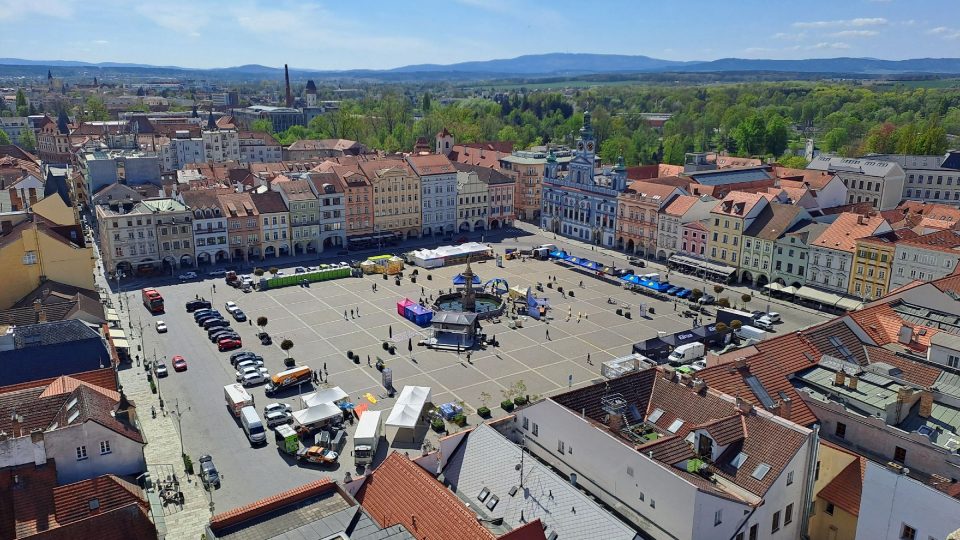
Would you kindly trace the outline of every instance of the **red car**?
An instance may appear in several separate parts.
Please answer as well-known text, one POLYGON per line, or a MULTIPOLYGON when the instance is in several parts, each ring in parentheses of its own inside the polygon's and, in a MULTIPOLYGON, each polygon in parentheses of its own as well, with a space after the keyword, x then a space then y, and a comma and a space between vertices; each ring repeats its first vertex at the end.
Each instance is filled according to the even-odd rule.
POLYGON ((187 363, 183 357, 179 355, 172 357, 172 364, 175 371, 179 372, 187 370, 187 363))
POLYGON ((242 340, 235 338, 225 338, 218 341, 218 348, 221 352, 233 350, 242 347, 242 340))

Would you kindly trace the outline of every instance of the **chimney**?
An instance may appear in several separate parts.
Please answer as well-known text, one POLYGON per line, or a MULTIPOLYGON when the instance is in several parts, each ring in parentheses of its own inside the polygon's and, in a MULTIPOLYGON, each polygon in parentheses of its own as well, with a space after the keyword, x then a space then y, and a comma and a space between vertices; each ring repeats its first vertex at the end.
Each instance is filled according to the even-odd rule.
POLYGON ((663 379, 668 381, 672 381, 674 377, 675 370, 671 367, 667 366, 663 366, 662 372, 663 374, 663 379))
POLYGON ((905 324, 901 326, 901 327, 898 333, 898 342, 902 344, 907 344, 911 343, 913 335, 913 328, 905 324))
POLYGON ((288 66, 286 63, 284 67, 285 72, 286 94, 285 93, 286 101, 286 107, 293 107, 293 98, 291 90, 289 72, 288 66))
POLYGON ((861 214, 859 214, 857 220, 858 225, 866 225, 867 221, 867 217, 861 214))
POLYGON ((737 357, 734 361, 734 367, 738 369, 748 369, 748 365, 747 362, 746 357, 737 357))
POLYGON ((607 421, 607 424, 610 429, 615 432, 619 432, 622 427, 622 417, 617 414, 609 414, 607 421))
POLYGON ((780 416, 785 419, 790 420, 792 416, 792 398, 786 397, 781 400, 780 407, 780 416))
POLYGON ((850 390, 855 390, 857 389, 858 381, 858 376, 856 375, 851 375, 848 380, 848 386, 850 390))
POLYGON ((920 405, 918 413, 918 416, 922 418, 929 418, 931 414, 933 402, 934 400, 932 391, 928 389, 925 389, 920 392, 920 405))
POLYGON ((901 387, 898 391, 897 396, 898 402, 905 402, 911 398, 913 394, 913 389, 908 387, 901 387))
POLYGON ((736 399, 736 410, 742 414, 749 414, 753 409, 752 405, 747 402, 743 399, 738 396, 736 399))
POLYGON ((695 392, 700 392, 706 389, 707 385, 703 379, 699 378, 695 378, 692 382, 692 387, 695 392))
POLYGON ((835 375, 834 385, 837 386, 843 386, 844 384, 845 378, 845 374, 843 370, 842 369, 838 371, 837 371, 835 375))

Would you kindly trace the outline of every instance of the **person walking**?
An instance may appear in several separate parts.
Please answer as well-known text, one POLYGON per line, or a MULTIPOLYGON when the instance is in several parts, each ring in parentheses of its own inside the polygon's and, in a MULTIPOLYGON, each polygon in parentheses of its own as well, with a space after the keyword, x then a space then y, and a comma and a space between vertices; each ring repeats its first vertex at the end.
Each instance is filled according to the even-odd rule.
POLYGON ((359 306, 357 306, 356 309, 356 313, 358 318, 360 317, 360 313, 359 306))
POLYGON ((354 317, 354 311, 352 308, 350 311, 350 316, 352 320, 354 317))
POLYGON ((367 359, 368 367, 372 366, 371 365, 371 359, 369 354, 367 355, 367 359))
POLYGON ((592 365, 591 356, 591 355, 588 351, 586 361, 588 365, 592 365))
POLYGON ((549 332, 549 330, 547 327, 546 332, 546 338, 547 340, 551 340, 549 332))
POLYGON ((348 311, 344 310, 344 320, 348 320, 347 317, 347 312, 348 311))

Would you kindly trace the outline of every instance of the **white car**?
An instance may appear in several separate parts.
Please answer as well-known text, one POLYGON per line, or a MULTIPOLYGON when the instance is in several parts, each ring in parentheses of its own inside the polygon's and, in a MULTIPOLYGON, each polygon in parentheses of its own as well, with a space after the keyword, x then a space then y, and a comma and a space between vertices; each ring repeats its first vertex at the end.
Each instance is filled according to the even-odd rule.
POLYGON ((773 323, 766 315, 755 320, 753 324, 756 327, 766 331, 774 331, 774 327, 773 323))
POLYGON ((252 372, 248 373, 238 380, 245 387, 257 385, 265 383, 269 378, 264 373, 258 372, 252 372))
POLYGON ((235 311, 239 309, 239 307, 235 302, 231 301, 227 301, 225 304, 226 311, 229 313, 233 313, 235 311))
POLYGON ((257 359, 249 359, 238 362, 236 366, 235 366, 237 371, 242 372, 249 368, 260 368, 264 367, 264 361, 257 359))
POLYGON ((771 323, 777 323, 781 322, 781 315, 777 312, 769 312, 764 315, 764 316, 769 319, 771 323))
POLYGON ((292 420, 292 416, 290 413, 283 411, 272 411, 265 414, 264 418, 268 428, 273 428, 279 425, 289 424, 292 420))
POLYGON ((244 382, 246 378, 252 375, 256 375, 261 378, 261 382, 265 382, 269 377, 269 371, 263 367, 249 367, 236 372, 236 382, 244 382))
POLYGON ((264 415, 266 416, 273 412, 279 412, 292 413, 292 408, 289 404, 277 402, 271 403, 265 406, 263 410, 264 415))
POLYGON ((162 361, 157 361, 154 369, 157 377, 165 377, 169 374, 166 366, 162 361))
POLYGON ((198 276, 197 272, 189 271, 179 275, 179 279, 182 280, 187 280, 196 279, 198 276))
POLYGON ((167 326, 165 322, 161 320, 157 320, 159 321, 156 321, 156 329, 157 333, 166 333, 168 330, 167 326))

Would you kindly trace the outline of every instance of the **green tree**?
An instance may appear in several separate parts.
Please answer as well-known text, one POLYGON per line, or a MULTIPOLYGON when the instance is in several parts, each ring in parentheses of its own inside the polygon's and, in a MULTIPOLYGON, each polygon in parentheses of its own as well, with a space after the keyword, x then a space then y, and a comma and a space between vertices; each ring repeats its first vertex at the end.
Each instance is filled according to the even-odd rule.
POLYGON ((839 152, 849 143, 849 133, 845 128, 837 127, 828 131, 823 138, 823 143, 826 150, 830 152, 839 152))
POLYGON ((663 142, 663 152, 662 161, 669 164, 678 165, 683 164, 687 148, 684 141, 684 137, 679 134, 668 136, 663 142))
POLYGON ((787 147, 789 135, 789 128, 787 120, 779 115, 775 115, 766 122, 766 131, 765 142, 766 152, 774 156, 779 156, 783 154, 787 147))
POLYGON ((767 130, 764 119, 759 114, 752 114, 733 129, 731 134, 737 146, 737 152, 742 155, 747 156, 760 154, 764 150, 767 137, 767 130))
POLYGON ((0 145, 7 145, 11 144, 11 141, 9 137, 5 131, 0 130, 0 145))
POLYGON ((290 357, 289 351, 293 348, 294 344, 290 339, 284 339, 281 343, 280 347, 285 353, 287 358, 291 358, 290 357))
POLYGON ((102 121, 109 120, 110 116, 103 100, 98 96, 91 96, 86 101, 84 118, 87 120, 102 121))
POLYGON ((250 126, 251 131, 255 132, 268 133, 273 133, 273 126, 270 120, 264 119, 258 119, 251 123, 250 126))
POLYGON ((18 89, 16 95, 16 99, 15 103, 17 114, 17 116, 27 116, 29 112, 29 108, 27 102, 26 96, 22 89, 18 89))
POLYGON ((867 137, 864 143, 864 153, 893 153, 895 150, 896 139, 895 135, 896 131, 896 126, 890 122, 884 122, 884 123, 873 127, 868 133, 867 137))
POLYGON ((23 148, 32 152, 36 150, 36 140, 32 130, 30 129, 25 129, 20 132, 19 145, 23 148))
POLYGON ((431 108, 431 97, 429 92, 425 92, 422 97, 421 104, 421 108, 424 113, 429 112, 431 108))
POLYGON ((801 169, 805 169, 810 162, 805 158, 801 156, 791 155, 793 156, 784 156, 778 159, 778 162, 783 166, 788 168, 801 169))
POLYGON ((625 136, 621 135, 617 135, 604 141, 601 145, 599 154, 603 163, 611 164, 616 163, 619 156, 623 156, 628 165, 633 165, 637 163, 633 142, 625 136))

